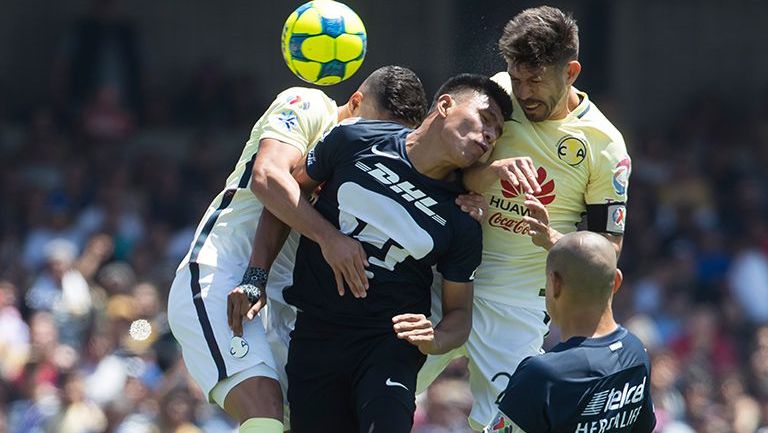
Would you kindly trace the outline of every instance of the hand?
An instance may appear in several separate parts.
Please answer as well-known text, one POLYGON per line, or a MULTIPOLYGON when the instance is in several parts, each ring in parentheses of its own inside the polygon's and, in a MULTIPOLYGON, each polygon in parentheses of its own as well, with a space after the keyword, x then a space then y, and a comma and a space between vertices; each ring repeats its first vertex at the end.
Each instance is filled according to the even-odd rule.
POLYGON ((533 194, 540 193, 541 189, 537 177, 537 171, 530 157, 514 157, 495 161, 489 165, 499 178, 510 183, 515 187, 522 186, 523 191, 527 194, 533 194))
POLYGON ((535 245, 549 250, 562 235, 558 232, 550 227, 549 215, 545 206, 534 196, 530 194, 526 194, 526 199, 524 203, 529 211, 529 215, 523 217, 523 219, 529 226, 529 235, 535 245))
POLYGON ((474 219, 480 223, 483 223, 484 216, 488 214, 488 203, 482 195, 474 193, 465 194, 459 195, 455 201, 458 206, 460 206, 461 210, 467 213, 474 219))
POLYGON ((428 354, 436 350, 434 329, 431 322, 422 314, 402 314, 392 318, 394 331, 399 339, 403 339, 418 347, 423 354, 428 354))
POLYGON ((242 286, 243 285, 239 285, 232 290, 228 295, 227 300, 227 311, 228 325, 236 336, 242 337, 243 331, 243 317, 247 318, 249 321, 254 319, 266 303, 266 296, 263 291, 257 302, 253 304, 251 304, 242 286))
POLYGON ((334 274, 339 295, 343 296, 345 292, 345 282, 349 286, 352 293, 356 298, 365 298, 367 295, 367 290, 369 286, 365 268, 369 266, 366 254, 360 242, 335 230, 335 233, 329 238, 320 243, 323 256, 332 269, 334 274))

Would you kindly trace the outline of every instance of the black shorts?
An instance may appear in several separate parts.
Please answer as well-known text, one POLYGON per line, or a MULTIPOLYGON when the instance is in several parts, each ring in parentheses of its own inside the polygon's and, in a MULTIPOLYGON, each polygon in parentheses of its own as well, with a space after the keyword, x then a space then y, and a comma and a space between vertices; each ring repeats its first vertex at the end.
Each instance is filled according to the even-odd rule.
POLYGON ((292 433, 410 433, 413 422, 417 373, 427 358, 415 346, 397 338, 392 329, 364 330, 329 324, 309 316, 305 313, 299 313, 291 340, 286 368, 289 384, 288 395, 292 433))

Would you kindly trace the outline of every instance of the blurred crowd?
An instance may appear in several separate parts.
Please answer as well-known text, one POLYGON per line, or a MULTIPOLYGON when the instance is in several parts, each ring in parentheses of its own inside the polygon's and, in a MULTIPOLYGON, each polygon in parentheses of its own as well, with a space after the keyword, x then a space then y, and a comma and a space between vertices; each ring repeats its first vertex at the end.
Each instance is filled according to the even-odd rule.
MULTIPOLYGON (((219 191, 254 121, 269 101, 260 96, 279 89, 259 89, 255 78, 223 70, 216 62, 206 62, 182 79, 154 86, 142 74, 140 50, 132 24, 112 14, 108 1, 98 1, 89 15, 76 23, 52 67, 50 101, 19 111, 10 110, 0 94, 0 269, 0 433, 156 433, 233 432, 237 428, 191 384, 165 320, 166 296, 176 266, 187 250, 198 221, 210 199, 219 191), (148 339, 131 338, 129 328, 138 320, 145 320, 152 326, 148 339)), ((620 264, 626 279, 614 306, 619 320, 645 341, 653 362, 651 386, 661 433, 768 433, 768 218, 768 173, 768 103, 755 109, 733 109, 712 93, 693 100, 674 119, 649 132, 620 124, 633 159, 627 232, 620 264)), ((466 418, 472 402, 464 364, 457 362, 418 400, 415 433, 468 433, 466 418)), ((610 98, 594 97, 612 119, 610 98)), ((555 328, 546 345, 558 341, 555 328)))

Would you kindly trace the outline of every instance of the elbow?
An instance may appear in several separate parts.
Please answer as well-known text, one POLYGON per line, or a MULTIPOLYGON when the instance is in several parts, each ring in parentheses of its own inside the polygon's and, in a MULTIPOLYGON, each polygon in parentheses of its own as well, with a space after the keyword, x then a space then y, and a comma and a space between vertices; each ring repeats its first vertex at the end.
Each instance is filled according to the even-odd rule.
POLYGON ((258 164, 253 167, 251 175, 251 184, 250 188, 254 195, 262 201, 269 188, 270 180, 272 176, 269 169, 263 165, 258 165, 258 164))

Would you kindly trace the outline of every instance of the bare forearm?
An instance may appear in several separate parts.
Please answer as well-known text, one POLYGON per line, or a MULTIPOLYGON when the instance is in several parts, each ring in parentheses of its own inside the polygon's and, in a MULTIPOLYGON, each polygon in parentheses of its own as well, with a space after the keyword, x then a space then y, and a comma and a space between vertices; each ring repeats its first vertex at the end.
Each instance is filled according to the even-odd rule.
POLYGON ((252 190, 266 208, 276 217, 303 235, 319 243, 330 231, 334 232, 338 230, 326 220, 315 210, 304 196, 300 187, 296 181, 288 172, 273 170, 268 167, 258 170, 254 169, 252 185, 252 190))
POLYGON ((498 178, 497 174, 493 169, 490 164, 478 164, 464 171, 463 181, 465 188, 473 192, 481 193, 489 188, 498 178))
POLYGON ((600 233, 605 237, 613 244, 616 254, 617 258, 619 258, 623 245, 623 235, 616 235, 605 233, 600 233))
POLYGON ((285 242, 290 231, 290 228, 266 209, 264 209, 260 218, 257 231, 252 244, 252 251, 249 263, 249 267, 259 267, 265 269, 269 269, 274 261, 285 242))
POLYGON ((443 354, 465 343, 470 333, 472 320, 471 309, 457 309, 448 312, 436 326, 434 332, 434 339, 428 348, 426 348, 426 352, 430 354, 443 354))

